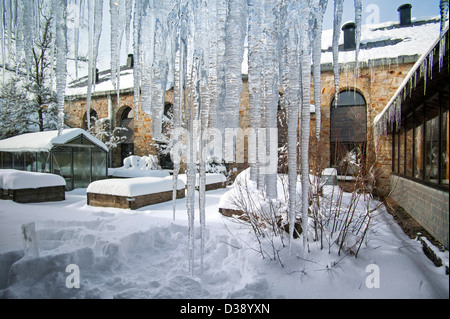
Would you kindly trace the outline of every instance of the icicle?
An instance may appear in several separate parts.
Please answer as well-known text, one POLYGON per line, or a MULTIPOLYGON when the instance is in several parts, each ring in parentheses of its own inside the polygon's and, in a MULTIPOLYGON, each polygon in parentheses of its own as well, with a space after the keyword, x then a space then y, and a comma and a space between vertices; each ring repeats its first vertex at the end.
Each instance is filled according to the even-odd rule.
MULTIPOLYGON (((242 88, 242 63, 243 59, 247 12, 247 0, 228 0, 228 13, 226 21, 226 36, 225 63, 225 112, 225 129, 234 129, 239 127, 239 118, 240 100, 242 88)), ((224 143, 233 143, 233 139, 227 137, 224 143)), ((235 146, 224 145, 225 149, 233 149, 235 146)))
MULTIPOLYGON (((261 38, 262 30, 262 19, 263 19, 261 7, 258 0, 249 0, 248 5, 248 48, 249 52, 248 57, 248 82, 249 98, 250 126, 255 134, 255 139, 261 126, 261 92, 262 84, 261 85, 263 57, 262 55, 263 49, 263 42, 261 38)), ((255 147, 249 148, 253 153, 249 154, 249 160, 251 163, 250 176, 250 180, 257 181, 258 177, 259 164, 257 160, 258 149, 256 140, 254 142, 255 147)))
POLYGON ((335 105, 336 107, 338 102, 339 88, 339 43, 340 31, 343 9, 343 0, 335 0, 334 5, 334 17, 333 38, 332 42, 333 56, 334 80, 335 92, 335 105))
POLYGON ((75 0, 74 7, 74 29, 73 27, 74 35, 74 53, 75 73, 75 78, 78 79, 78 57, 79 41, 79 37, 80 17, 80 11, 81 7, 80 4, 80 0, 75 0))
POLYGON ((277 125, 277 112, 279 97, 279 81, 278 77, 279 73, 278 69, 279 65, 278 58, 278 53, 276 45, 276 32, 275 9, 276 2, 273 0, 265 0, 264 4, 263 33, 263 40, 266 44, 264 48, 264 58, 263 71, 264 89, 263 102, 266 113, 266 148, 270 157, 268 158, 269 162, 266 167, 266 196, 270 199, 277 199, 277 170, 272 171, 271 161, 278 158, 277 154, 270 154, 274 151, 270 143, 275 143, 277 149, 278 145, 278 134, 276 133, 277 125))
POLYGON ((208 35, 209 27, 207 1, 199 3, 201 6, 199 10, 201 16, 197 20, 199 32, 198 32, 201 58, 200 63, 200 77, 199 82, 200 100, 199 109, 200 107, 199 152, 199 211, 201 228, 200 226, 201 248, 201 272, 203 272, 203 265, 205 249, 206 215, 205 207, 206 199, 205 193, 206 189, 206 170, 205 161, 206 157, 204 153, 205 143, 203 138, 203 134, 208 125, 209 103, 209 63, 210 45, 208 35))
POLYGON ((134 90, 134 105, 135 115, 137 115, 139 110, 139 105, 141 82, 141 63, 140 59, 141 41, 141 18, 143 9, 141 1, 135 1, 134 5, 133 26, 133 57, 134 61, 133 68, 134 90))
POLYGON ((355 40, 356 45, 355 52, 355 82, 359 72, 359 58, 360 46, 361 38, 362 16, 362 0, 354 0, 355 14, 355 21, 356 25, 355 40))
POLYGON ((66 67, 67 57, 67 40, 66 33, 67 35, 66 24, 66 16, 67 0, 53 0, 56 8, 55 20, 56 26, 56 46, 57 50, 56 65, 56 87, 58 111, 58 137, 62 133, 64 122, 64 100, 66 81, 67 65, 66 67))
POLYGON ((310 13, 310 5, 303 4, 301 9, 300 40, 301 55, 302 99, 301 124, 300 158, 301 164, 302 199, 302 218, 303 240, 304 249, 306 249, 308 228, 309 195, 309 147, 310 125, 310 98, 311 76, 311 51, 309 37, 309 25, 308 21, 310 13))
POLYGON ((93 23, 94 17, 93 8, 94 2, 89 2, 88 5, 88 82, 87 89, 86 108, 86 112, 87 130, 90 130, 91 126, 90 107, 92 86, 93 78, 95 75, 95 71, 93 65, 94 60, 93 55, 93 49, 94 43, 93 45, 94 31, 94 21, 93 23))
POLYGON ((289 199, 289 223, 290 245, 290 250, 293 239, 295 220, 296 222, 297 190, 297 148, 298 134, 297 132, 299 119, 300 91, 300 74, 298 38, 299 36, 298 32, 299 28, 298 21, 299 12, 298 3, 294 3, 288 8, 287 31, 286 47, 287 51, 287 60, 286 71, 285 90, 286 102, 288 109, 288 177, 289 199))
POLYGON ((448 26, 449 16, 449 0, 440 0, 440 9, 441 19, 440 26, 440 30, 441 38, 445 31, 448 26))
POLYGON ((6 68, 5 63, 5 32, 6 34, 4 27, 5 23, 4 18, 4 14, 5 10, 3 0, 0 0, 0 34, 1 46, 2 62, 1 60, 2 66, 2 83, 5 84, 5 72, 6 68))
POLYGON ((323 16, 326 10, 327 6, 328 0, 315 0, 313 4, 314 15, 313 44, 312 54, 313 66, 314 96, 315 108, 315 114, 316 126, 315 130, 317 140, 320 140, 321 122, 321 79, 320 75, 321 71, 321 60, 322 28, 323 16))

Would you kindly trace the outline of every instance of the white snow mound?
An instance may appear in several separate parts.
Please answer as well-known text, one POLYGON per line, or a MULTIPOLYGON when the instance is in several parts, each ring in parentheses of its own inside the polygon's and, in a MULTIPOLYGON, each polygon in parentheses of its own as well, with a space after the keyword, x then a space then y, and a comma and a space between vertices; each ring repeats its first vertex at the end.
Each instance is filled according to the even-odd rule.
POLYGON ((15 190, 20 189, 39 188, 43 187, 64 186, 66 185, 64 178, 56 174, 33 172, 22 171, 11 169, 0 169, 0 188, 3 189, 15 190))
MULTIPOLYGON (((157 193, 169 191, 172 191, 172 180, 170 179, 154 177, 136 177, 138 178, 120 179, 109 179, 92 182, 88 187, 86 191, 88 193, 104 194, 108 195, 123 196, 137 196, 157 193)), ((177 180, 177 189, 184 189, 185 185, 181 180, 177 180)))

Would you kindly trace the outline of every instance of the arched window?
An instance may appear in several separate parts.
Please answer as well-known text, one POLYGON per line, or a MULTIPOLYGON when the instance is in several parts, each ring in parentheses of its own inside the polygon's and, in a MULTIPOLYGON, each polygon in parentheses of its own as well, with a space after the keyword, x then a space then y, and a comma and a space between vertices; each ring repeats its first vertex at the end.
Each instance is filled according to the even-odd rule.
POLYGON ((121 157, 121 164, 125 158, 133 154, 134 154, 134 111, 129 107, 127 106, 122 109, 122 111, 118 113, 119 122, 119 126, 128 129, 121 132, 120 135, 125 138, 120 145, 121 157))
POLYGON ((366 101, 362 95, 356 91, 349 89, 339 93, 337 105, 334 98, 330 106, 331 112, 330 152, 331 158, 331 166, 336 167, 340 175, 349 174, 353 174, 357 168, 365 163, 367 131, 366 101))
MULTIPOLYGON (((96 121, 98 120, 98 116, 96 111, 92 109, 90 111, 90 127, 94 126, 96 121)), ((83 117, 83 124, 82 128, 86 130, 88 129, 87 120, 87 112, 86 112, 83 117)))

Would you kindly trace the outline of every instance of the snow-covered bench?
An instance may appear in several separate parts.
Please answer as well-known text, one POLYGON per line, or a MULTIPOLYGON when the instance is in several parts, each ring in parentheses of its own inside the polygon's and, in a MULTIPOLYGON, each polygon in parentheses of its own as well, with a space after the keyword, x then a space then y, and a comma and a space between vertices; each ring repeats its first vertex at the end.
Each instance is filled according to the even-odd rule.
MULTIPOLYGON (((109 179, 96 181, 90 184, 87 189, 87 204, 93 206, 122 208, 129 209, 136 209, 145 206, 172 200, 172 179, 153 177, 136 177, 138 178, 118 179, 109 179)), ((177 180, 177 198, 183 198, 185 195, 185 185, 181 180, 177 180)))
POLYGON ((0 169, 0 199, 8 199, 20 203, 44 202, 49 201, 59 201, 65 199, 65 193, 66 181, 60 176, 54 174, 22 171, 11 169, 0 169))
MULTIPOLYGON (((219 173, 206 173, 206 181, 205 190, 207 191, 226 187, 226 178, 223 174, 219 173)), ((187 175, 185 174, 179 174, 178 177, 181 180, 187 185, 187 175)), ((196 188, 198 188, 199 184, 199 174, 196 174, 196 188)))

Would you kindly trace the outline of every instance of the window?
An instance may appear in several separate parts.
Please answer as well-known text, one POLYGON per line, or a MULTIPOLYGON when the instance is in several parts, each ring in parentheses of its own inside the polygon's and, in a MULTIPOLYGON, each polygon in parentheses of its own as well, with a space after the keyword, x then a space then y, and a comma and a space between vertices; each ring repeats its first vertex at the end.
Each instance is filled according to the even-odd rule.
POLYGON ((440 93, 436 93, 428 98, 424 103, 416 107, 410 107, 409 113, 404 114, 400 129, 393 133, 393 147, 392 151, 393 157, 392 168, 393 172, 419 181, 423 181, 428 184, 432 183, 443 187, 448 188, 449 181, 449 107, 448 94, 445 89, 440 93))
POLYGON ((367 124, 366 111, 366 102, 363 96, 354 90, 347 90, 339 93, 337 104, 333 98, 331 105, 331 128, 330 141, 331 165, 337 168, 339 174, 351 174, 355 173, 356 166, 365 163, 365 153, 367 124))

